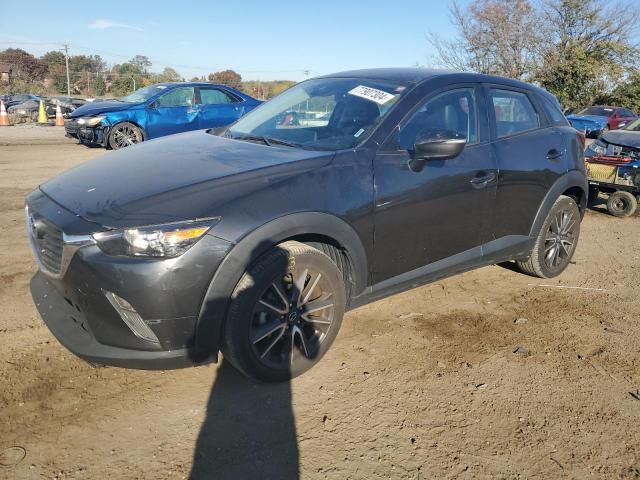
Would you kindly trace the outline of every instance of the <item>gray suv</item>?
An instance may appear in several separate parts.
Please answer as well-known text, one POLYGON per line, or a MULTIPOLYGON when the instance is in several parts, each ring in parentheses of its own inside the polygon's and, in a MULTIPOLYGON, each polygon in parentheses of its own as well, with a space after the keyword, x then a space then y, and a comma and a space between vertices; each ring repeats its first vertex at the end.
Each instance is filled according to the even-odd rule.
POLYGON ((27 197, 26 216, 30 241, 40 268, 31 283, 32 295, 43 319, 62 344, 89 362, 135 368, 173 368, 216 360, 219 352, 240 371, 259 380, 280 381, 299 375, 320 360, 335 339, 345 311, 428 282, 490 264, 514 260, 524 273, 545 278, 556 276, 567 267, 576 248, 588 191, 583 160, 584 137, 567 123, 555 98, 542 89, 517 81, 492 76, 413 69, 376 69, 341 73, 302 82, 251 112, 226 129, 196 131, 158 139, 105 155, 46 182, 27 197))

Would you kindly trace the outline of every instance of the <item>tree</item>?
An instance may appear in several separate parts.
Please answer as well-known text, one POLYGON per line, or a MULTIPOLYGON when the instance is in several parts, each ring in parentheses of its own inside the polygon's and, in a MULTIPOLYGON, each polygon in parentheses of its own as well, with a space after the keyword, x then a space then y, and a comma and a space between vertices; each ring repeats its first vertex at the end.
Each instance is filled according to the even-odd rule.
POLYGON ((34 81, 40 81, 44 79, 48 70, 47 64, 33 55, 21 49, 14 49, 10 48, 0 52, 0 63, 12 65, 13 69, 13 76, 15 80, 34 81))
POLYGON ((557 96, 565 107, 575 109, 589 105, 597 98, 610 93, 630 69, 636 66, 639 50, 634 42, 640 18, 638 7, 629 3, 611 4, 603 0, 479 0, 463 8, 454 0, 451 6, 451 18, 457 33, 452 41, 431 35, 430 41, 436 49, 438 62, 449 68, 501 75, 537 83, 557 96))
MULTIPOLYGON (((96 92, 101 90, 104 95, 104 81, 96 78, 96 74, 104 72, 106 68, 106 64, 102 58, 98 55, 77 55, 69 57, 69 65, 72 93, 101 94, 96 92)), ((66 74, 65 57, 63 53, 59 51, 49 51, 42 56, 40 60, 47 64, 48 68, 48 72, 47 76, 52 80, 55 90, 60 93, 66 93, 67 89, 66 82, 66 74)))
POLYGON ((565 107, 576 109, 592 104, 596 98, 605 95, 635 62, 638 50, 633 41, 640 16, 636 7, 628 5, 624 8, 624 15, 616 14, 622 9, 622 5, 606 6, 601 0, 546 0, 544 14, 541 18, 545 41, 542 45, 542 59, 534 77, 543 87, 554 93, 565 107))
POLYGON ((610 94, 597 98, 595 103, 604 104, 617 105, 626 107, 637 113, 640 112, 640 72, 635 72, 625 81, 614 88, 610 94))
POLYGON ((242 83, 241 90, 250 95, 256 98, 263 99, 269 99, 294 85, 297 82, 286 80, 277 80, 275 81, 247 81, 242 83))
POLYGON ((109 93, 116 96, 121 96, 132 92, 135 84, 135 89, 142 87, 146 79, 147 83, 149 79, 149 75, 142 71, 141 67, 135 64, 129 62, 124 64, 114 65, 110 74, 111 82, 109 86, 109 93))
POLYGON ((221 71, 209 74, 208 79, 210 82, 228 85, 234 87, 239 87, 242 81, 241 75, 233 70, 229 69, 227 70, 221 71))
POLYGON ((152 66, 152 63, 147 56, 141 55, 136 55, 127 63, 137 66, 139 70, 143 73, 147 73, 149 68, 152 66))
POLYGON ((181 76, 177 71, 170 67, 165 67, 162 73, 155 73, 150 75, 150 83, 173 82, 177 82, 181 81, 181 76))
POLYGON ((429 42, 437 49, 437 62, 448 68, 458 70, 501 75, 518 79, 526 78, 531 71, 535 61, 535 52, 539 39, 539 35, 536 23, 537 15, 529 0, 480 0, 463 8, 454 0, 450 7, 451 20, 457 32, 456 37, 452 40, 447 40, 435 35, 429 36, 429 42))
POLYGON ((49 66, 57 64, 60 65, 65 65, 65 54, 57 50, 53 50, 46 53, 39 58, 49 66))

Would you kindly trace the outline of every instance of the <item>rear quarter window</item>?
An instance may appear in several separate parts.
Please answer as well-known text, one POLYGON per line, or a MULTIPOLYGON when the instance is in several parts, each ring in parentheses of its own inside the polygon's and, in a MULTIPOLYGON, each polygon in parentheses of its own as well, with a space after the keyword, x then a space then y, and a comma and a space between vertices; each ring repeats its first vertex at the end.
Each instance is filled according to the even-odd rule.
POLYGON ((540 94, 539 97, 547 115, 551 121, 552 124, 557 125, 570 125, 566 118, 563 114, 557 101, 554 101, 546 96, 540 94))

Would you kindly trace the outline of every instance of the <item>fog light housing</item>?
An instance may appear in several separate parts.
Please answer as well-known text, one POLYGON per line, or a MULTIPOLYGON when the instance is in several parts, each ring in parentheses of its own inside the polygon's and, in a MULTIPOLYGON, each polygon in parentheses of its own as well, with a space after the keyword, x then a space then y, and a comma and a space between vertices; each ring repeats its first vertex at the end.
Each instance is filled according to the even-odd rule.
POLYGON ((103 291, 103 292, 108 300, 131 331, 139 338, 145 341, 156 344, 160 343, 157 337, 129 302, 109 291, 103 291))

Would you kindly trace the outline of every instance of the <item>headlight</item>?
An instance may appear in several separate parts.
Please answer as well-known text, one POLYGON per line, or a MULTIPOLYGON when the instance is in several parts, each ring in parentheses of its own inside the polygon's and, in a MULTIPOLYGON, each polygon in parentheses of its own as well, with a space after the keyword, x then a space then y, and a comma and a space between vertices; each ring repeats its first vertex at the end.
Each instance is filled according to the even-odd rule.
POLYGON ((207 231, 220 221, 221 217, 214 217, 183 222, 124 229, 97 233, 92 235, 101 250, 112 255, 173 258, 181 255, 205 235, 207 231))
POLYGON ((594 153, 598 155, 602 155, 606 154, 607 149, 606 144, 601 140, 599 139, 595 141, 590 145, 590 148, 594 153))
POLYGON ((104 116, 99 116, 95 117, 81 117, 77 122, 79 125, 83 125, 91 127, 94 127, 100 124, 105 118, 104 116))

